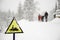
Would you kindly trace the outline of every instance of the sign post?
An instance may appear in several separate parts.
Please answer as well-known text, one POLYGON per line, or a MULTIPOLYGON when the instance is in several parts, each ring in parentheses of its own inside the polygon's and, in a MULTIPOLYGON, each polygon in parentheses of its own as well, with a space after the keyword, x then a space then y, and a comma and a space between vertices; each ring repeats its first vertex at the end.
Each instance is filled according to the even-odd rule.
POLYGON ((23 32, 16 20, 14 16, 13 19, 7 29, 5 33, 6 34, 13 34, 13 40, 15 40, 15 33, 23 33, 23 32))
POLYGON ((13 40, 15 40, 15 33, 13 33, 13 40))

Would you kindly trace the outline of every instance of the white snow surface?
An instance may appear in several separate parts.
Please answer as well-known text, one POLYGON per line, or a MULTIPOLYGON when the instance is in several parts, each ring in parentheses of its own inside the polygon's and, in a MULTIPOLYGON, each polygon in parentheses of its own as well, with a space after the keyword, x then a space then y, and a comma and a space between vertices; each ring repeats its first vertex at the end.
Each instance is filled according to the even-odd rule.
MULTIPOLYGON (((58 18, 54 19, 53 21, 49 22, 45 22, 33 21, 29 22, 29 21, 23 19, 19 21, 18 22, 18 23, 23 31, 25 33, 17 33, 16 32, 15 37, 16 35, 15 40, 60 40, 60 19, 58 18)), ((4 30, 1 34, 0 32, 0 40, 13 40, 13 34, 4 34, 7 28, 4 28, 4 30)))
POLYGON ((60 18, 55 18, 55 19, 50 22, 54 23, 60 23, 60 18))

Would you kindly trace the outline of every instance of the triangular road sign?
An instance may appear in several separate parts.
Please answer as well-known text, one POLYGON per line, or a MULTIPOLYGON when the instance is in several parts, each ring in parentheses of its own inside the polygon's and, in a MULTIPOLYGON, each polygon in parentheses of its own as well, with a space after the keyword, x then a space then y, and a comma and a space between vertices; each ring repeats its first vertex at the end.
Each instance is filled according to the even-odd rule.
POLYGON ((23 33, 23 32, 16 20, 15 17, 14 17, 10 24, 5 33, 7 34, 14 33, 23 33))

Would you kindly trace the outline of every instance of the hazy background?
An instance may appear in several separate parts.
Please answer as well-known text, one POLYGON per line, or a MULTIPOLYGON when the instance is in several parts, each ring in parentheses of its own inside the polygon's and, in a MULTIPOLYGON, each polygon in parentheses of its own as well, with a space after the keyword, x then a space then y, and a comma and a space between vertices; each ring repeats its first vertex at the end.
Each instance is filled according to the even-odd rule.
MULTIPOLYGON (((21 3, 23 7, 24 3, 25 0, 0 0, 0 10, 2 11, 6 11, 10 10, 16 12, 17 14, 17 11, 19 3, 21 3)), ((39 8, 39 12, 42 11, 40 12, 45 11, 49 11, 47 12, 51 11, 55 6, 55 2, 56 4, 57 0, 34 0, 37 8, 38 10, 39 8)))
POLYGON ((9 25, 13 17, 16 17, 16 20, 20 20, 25 19, 31 21, 38 21, 38 15, 41 14, 41 16, 45 14, 46 10, 48 12, 49 16, 48 17, 48 21, 50 21, 54 19, 53 15, 56 11, 56 7, 58 2, 57 1, 59 0, 0 0, 0 26, 3 26, 3 27, 6 26, 5 27, 9 25), (3 24, 4 24, 4 25, 3 25, 3 24))

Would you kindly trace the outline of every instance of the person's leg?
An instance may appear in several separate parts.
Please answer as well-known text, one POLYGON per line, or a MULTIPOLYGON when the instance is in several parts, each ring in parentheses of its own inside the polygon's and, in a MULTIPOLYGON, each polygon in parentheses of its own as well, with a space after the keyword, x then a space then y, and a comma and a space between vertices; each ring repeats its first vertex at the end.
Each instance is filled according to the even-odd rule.
POLYGON ((43 15, 41 19, 43 22, 43 15))
POLYGON ((42 16, 42 23, 44 20, 44 16, 42 16))
POLYGON ((47 18, 46 21, 47 23, 47 18))
POLYGON ((42 17, 42 23, 43 21, 43 15, 42 17))
POLYGON ((45 19, 47 23, 47 15, 45 18, 45 19))

